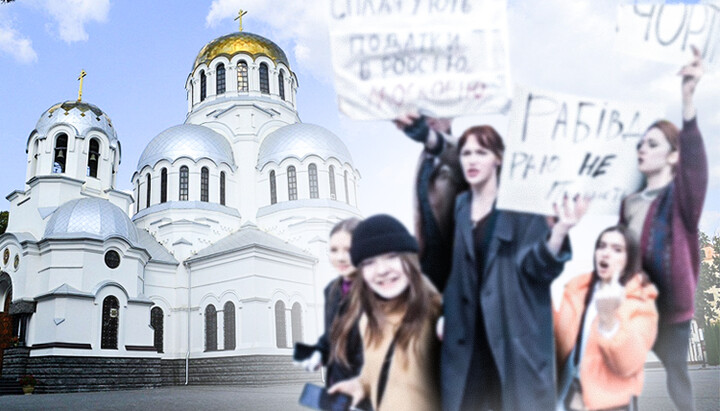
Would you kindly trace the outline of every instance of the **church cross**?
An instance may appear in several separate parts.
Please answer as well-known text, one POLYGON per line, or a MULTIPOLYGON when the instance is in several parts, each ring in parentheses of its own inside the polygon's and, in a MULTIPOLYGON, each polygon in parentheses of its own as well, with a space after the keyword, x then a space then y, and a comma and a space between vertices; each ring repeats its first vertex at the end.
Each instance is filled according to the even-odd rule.
POLYGON ((241 8, 238 13, 238 16, 233 20, 238 20, 239 22, 239 31, 241 31, 243 30, 242 23, 242 18, 246 13, 247 15, 247 11, 243 11, 241 8))
POLYGON ((88 74, 83 70, 81 70, 81 72, 78 78, 78 79, 80 82, 79 86, 78 101, 81 101, 82 96, 83 80, 83 78, 88 74))

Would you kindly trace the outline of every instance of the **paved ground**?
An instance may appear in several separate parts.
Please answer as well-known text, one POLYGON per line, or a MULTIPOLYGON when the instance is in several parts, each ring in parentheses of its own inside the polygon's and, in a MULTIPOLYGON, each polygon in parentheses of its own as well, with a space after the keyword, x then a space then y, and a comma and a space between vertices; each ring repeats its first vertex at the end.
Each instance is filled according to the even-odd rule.
MULTIPOLYGON (((17 396, 0 396, 0 411, 20 410, 153 410, 189 410, 194 411, 215 410, 303 410, 296 403, 302 388, 301 384, 255 388, 231 386, 227 387, 207 386, 169 387, 145 390, 17 396)), ((697 411, 720 410, 720 367, 701 369, 696 367, 690 371, 695 393, 697 411)), ((646 371, 646 381, 645 390, 639 405, 641 410, 661 411, 674 409, 666 393, 665 384, 665 372, 661 369, 651 369, 646 371)))

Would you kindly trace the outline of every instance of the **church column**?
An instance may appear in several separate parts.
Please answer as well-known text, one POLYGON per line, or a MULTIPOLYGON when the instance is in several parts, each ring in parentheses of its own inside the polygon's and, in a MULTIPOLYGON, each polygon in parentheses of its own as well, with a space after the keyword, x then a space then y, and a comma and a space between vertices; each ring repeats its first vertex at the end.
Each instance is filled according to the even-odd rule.
POLYGON ((285 347, 289 348, 293 347, 292 340, 292 324, 291 309, 287 307, 286 306, 285 313, 285 318, 286 338, 286 342, 285 347))
POLYGON ((224 310, 219 310, 216 312, 217 334, 217 350, 219 351, 224 350, 224 314, 224 310))

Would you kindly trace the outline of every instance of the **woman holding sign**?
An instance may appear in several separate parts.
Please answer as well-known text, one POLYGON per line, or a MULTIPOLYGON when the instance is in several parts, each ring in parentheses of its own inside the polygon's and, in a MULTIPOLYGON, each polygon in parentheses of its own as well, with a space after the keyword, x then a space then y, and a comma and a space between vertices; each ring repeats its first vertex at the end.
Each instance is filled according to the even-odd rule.
POLYGON ((637 271, 639 264, 638 247, 625 226, 616 226, 605 229, 598 238, 595 245, 593 273, 572 278, 565 287, 559 309, 554 312, 554 325, 557 359, 560 370, 559 409, 568 410, 632 409, 631 404, 642 391, 645 359, 655 340, 658 316, 655 301, 658 293, 645 274, 637 271))
POLYGON ((585 213, 589 202, 578 197, 571 201, 566 195, 561 206, 555 205, 557 219, 551 230, 544 216, 498 210, 494 206, 498 191, 498 179, 504 151, 504 142, 490 125, 469 128, 459 140, 458 148, 463 174, 471 189, 458 196, 455 208, 455 227, 452 268, 444 294, 444 326, 441 362, 442 398, 444 410, 553 410, 556 404, 555 371, 550 284, 560 273, 571 256, 567 234, 585 213))
POLYGON ((627 197, 622 203, 620 222, 630 228, 640 245, 643 269, 660 291, 657 303, 660 317, 658 336, 653 349, 666 368, 668 391, 679 410, 693 410, 692 390, 687 368, 688 341, 690 333, 690 325, 694 312, 694 300, 699 270, 699 260, 698 225, 708 185, 708 166, 702 138, 697 125, 696 110, 693 101, 694 90, 703 73, 702 61, 699 50, 693 46, 694 59, 677 73, 682 76, 682 105, 683 127, 680 132, 670 121, 661 120, 650 126, 638 146, 638 167, 647 182, 643 190, 627 197))

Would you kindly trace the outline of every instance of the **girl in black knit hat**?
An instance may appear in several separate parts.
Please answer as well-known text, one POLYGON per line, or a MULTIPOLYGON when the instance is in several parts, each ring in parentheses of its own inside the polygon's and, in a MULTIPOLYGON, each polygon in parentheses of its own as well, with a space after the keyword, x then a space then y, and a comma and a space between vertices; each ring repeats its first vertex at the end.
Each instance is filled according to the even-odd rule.
POLYGON ((375 410, 436 410, 440 408, 438 370, 439 342, 433 329, 441 310, 441 299, 439 294, 421 272, 418 257, 418 243, 401 223, 390 215, 375 215, 361 222, 353 233, 351 252, 352 261, 360 275, 356 276, 349 297, 349 307, 342 320, 334 323, 331 336, 336 343, 332 355, 339 363, 348 363, 345 347, 357 317, 361 314, 360 327, 363 341, 364 363, 360 376, 334 385, 329 392, 342 392, 352 396, 354 406, 363 398, 370 398, 375 410))

